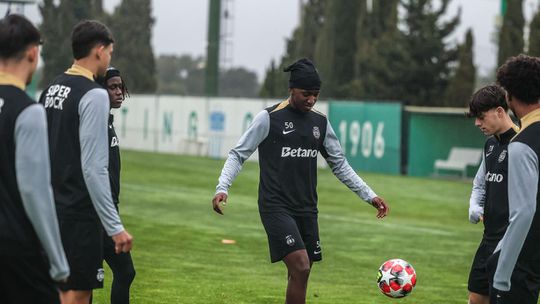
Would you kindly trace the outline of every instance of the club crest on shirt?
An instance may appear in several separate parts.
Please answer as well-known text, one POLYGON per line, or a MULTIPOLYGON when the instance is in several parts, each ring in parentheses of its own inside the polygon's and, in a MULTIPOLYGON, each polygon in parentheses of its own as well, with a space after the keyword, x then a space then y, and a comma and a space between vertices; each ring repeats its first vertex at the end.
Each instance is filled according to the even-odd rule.
POLYGON ((0 112, 1 114, 1 110, 4 104, 4 101, 1 97, 0 100, 0 112))
POLYGON ((320 137, 320 132, 318 126, 314 126, 313 129, 313 134, 316 139, 319 139, 320 137))
POLYGON ((498 161, 500 164, 503 160, 504 161, 505 158, 507 153, 507 152, 506 148, 505 150, 503 150, 499 156, 498 161))

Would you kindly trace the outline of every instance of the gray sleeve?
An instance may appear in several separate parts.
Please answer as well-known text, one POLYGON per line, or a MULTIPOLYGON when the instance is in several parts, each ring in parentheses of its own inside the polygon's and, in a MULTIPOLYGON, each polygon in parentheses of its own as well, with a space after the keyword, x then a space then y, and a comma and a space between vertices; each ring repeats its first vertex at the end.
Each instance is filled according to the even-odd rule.
POLYGON ((79 131, 81 154, 81 165, 85 182, 95 209, 99 217, 106 232, 110 236, 120 233, 124 230, 120 218, 112 200, 109 178, 108 165, 108 132, 109 98, 106 91, 102 89, 93 89, 86 93, 81 99, 79 106, 79 112, 80 120, 79 131))
POLYGON ((326 161, 330 167, 334 175, 344 184, 362 199, 367 202, 371 203, 371 200, 377 196, 375 192, 359 177, 349 164, 345 157, 338 139, 328 120, 327 123, 326 135, 323 144, 327 154, 326 161))
POLYGON ((51 185, 49 149, 45 111, 41 105, 37 104, 28 107, 20 113, 15 123, 15 165, 17 182, 25 211, 47 255, 50 265, 50 275, 54 281, 60 281, 69 277, 69 268, 61 241, 51 185))
POLYGON ((504 291, 510 290, 510 281, 512 273, 521 250, 531 226, 536 210, 536 197, 538 193, 538 158, 535 152, 528 146, 519 142, 511 142, 508 148, 508 184, 509 224, 505 234, 495 250, 495 252, 500 250, 500 254, 494 278, 493 286, 497 289, 504 291))
POLYGON ((249 127, 240 139, 235 148, 230 151, 221 173, 218 184, 216 188, 216 193, 227 193, 234 180, 240 171, 245 160, 249 158, 257 148, 260 143, 268 136, 270 127, 270 120, 269 113, 265 110, 264 110, 257 114, 249 127))
POLYGON ((473 181, 473 185, 469 203, 469 221, 475 224, 479 222, 481 217, 483 216, 486 191, 485 190, 485 160, 483 156, 481 164, 477 172, 473 181))

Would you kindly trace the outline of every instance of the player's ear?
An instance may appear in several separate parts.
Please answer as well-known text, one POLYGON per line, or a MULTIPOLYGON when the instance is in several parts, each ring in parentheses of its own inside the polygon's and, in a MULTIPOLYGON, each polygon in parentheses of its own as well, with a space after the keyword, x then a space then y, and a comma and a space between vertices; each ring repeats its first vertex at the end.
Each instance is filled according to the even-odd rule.
POLYGON ((103 55, 104 49, 105 51, 105 46, 102 44, 97 44, 92 50, 92 52, 94 52, 97 59, 100 60, 103 55))
POLYGON ((33 63, 37 62, 37 61, 39 58, 39 47, 36 45, 28 48, 26 52, 26 57, 28 61, 28 62, 33 63))

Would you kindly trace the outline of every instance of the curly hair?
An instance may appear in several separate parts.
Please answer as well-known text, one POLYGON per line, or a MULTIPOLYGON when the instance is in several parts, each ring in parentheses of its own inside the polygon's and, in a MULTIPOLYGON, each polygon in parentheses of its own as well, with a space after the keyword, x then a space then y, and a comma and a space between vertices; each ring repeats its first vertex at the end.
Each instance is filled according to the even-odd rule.
POLYGON ((480 117, 486 112, 490 110, 495 108, 502 107, 506 111, 508 110, 508 106, 506 102, 505 94, 504 90, 500 87, 495 85, 489 85, 479 89, 473 94, 469 103, 469 112, 465 114, 469 117, 480 117))
POLYGON ((536 104, 540 98, 540 59, 537 57, 533 57, 525 55, 521 55, 514 57, 510 57, 497 71, 497 83, 507 91, 509 95, 517 98, 525 104, 536 104))

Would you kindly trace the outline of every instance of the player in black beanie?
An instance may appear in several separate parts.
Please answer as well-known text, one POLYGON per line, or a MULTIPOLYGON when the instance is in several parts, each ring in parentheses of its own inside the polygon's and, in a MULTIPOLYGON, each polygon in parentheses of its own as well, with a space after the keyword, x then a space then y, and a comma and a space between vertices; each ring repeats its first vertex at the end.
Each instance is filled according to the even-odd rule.
POLYGON ((346 185, 362 199, 377 209, 377 218, 384 218, 388 213, 389 208, 385 200, 380 197, 361 179, 347 162, 337 137, 325 115, 312 109, 318 99, 321 81, 314 64, 308 59, 302 58, 286 68, 284 72, 290 72, 289 89, 289 98, 262 111, 257 115, 236 146, 230 152, 221 174, 212 203, 213 209, 220 214, 228 197, 228 190, 245 162, 257 149, 259 154, 260 179, 258 200, 260 217, 268 238, 271 262, 284 262, 288 274, 285 304, 305 304, 309 276, 314 262, 322 260, 322 250, 318 226, 317 155, 323 156, 337 178, 346 185))

